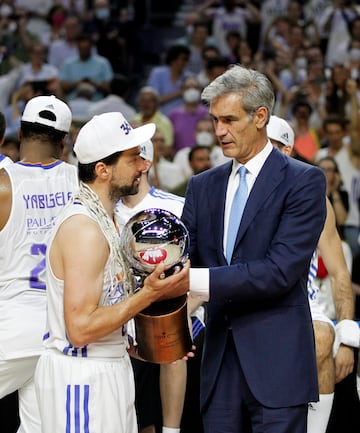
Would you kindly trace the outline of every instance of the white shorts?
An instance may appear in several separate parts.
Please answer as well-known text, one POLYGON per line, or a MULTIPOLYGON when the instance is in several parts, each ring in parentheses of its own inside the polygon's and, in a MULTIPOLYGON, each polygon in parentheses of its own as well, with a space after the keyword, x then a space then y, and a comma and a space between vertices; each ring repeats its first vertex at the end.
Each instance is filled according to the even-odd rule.
POLYGON ((309 302, 312 319, 314 321, 318 321, 325 322, 331 324, 334 328, 334 325, 332 321, 326 316, 321 307, 316 299, 309 299, 309 302))
POLYGON ((1 398, 17 390, 19 391, 19 412, 21 423, 18 433, 41 433, 39 409, 37 403, 33 378, 38 356, 31 357, 3 360, 0 361, 0 398, 1 398))
POLYGON ((137 422, 134 401, 135 397, 134 378, 130 360, 127 354, 122 358, 114 358, 110 360, 70 357, 50 350, 41 355, 35 373, 35 382, 36 392, 39 403, 43 433, 90 433, 95 432, 118 433, 137 433, 137 422))

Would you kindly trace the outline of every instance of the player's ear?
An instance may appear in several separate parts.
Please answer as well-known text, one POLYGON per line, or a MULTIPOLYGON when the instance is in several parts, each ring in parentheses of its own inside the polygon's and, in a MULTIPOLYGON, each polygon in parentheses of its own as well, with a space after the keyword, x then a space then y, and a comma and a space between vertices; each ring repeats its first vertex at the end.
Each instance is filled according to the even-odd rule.
POLYGON ((98 177, 105 180, 109 175, 111 171, 110 168, 112 167, 105 164, 105 163, 100 161, 100 162, 97 163, 95 167, 95 171, 97 176, 98 177))

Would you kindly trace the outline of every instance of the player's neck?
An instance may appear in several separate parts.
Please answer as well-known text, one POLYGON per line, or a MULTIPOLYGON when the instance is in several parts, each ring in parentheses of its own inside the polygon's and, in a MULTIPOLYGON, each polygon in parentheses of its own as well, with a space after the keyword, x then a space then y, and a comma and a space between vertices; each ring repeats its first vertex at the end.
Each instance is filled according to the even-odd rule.
POLYGON ((20 160, 23 162, 49 164, 56 161, 56 160, 60 159, 60 155, 55 149, 54 145, 47 143, 35 143, 28 142, 24 143, 21 143, 20 152, 20 160))

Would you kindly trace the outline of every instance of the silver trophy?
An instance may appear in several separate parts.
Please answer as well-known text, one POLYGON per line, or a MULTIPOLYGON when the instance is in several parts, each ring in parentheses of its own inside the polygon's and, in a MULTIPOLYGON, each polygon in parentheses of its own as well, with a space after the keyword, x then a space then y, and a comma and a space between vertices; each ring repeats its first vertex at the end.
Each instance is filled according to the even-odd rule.
MULTIPOLYGON (((162 209, 150 208, 136 214, 127 222, 120 236, 120 242, 125 259, 137 281, 137 290, 141 290, 144 280, 155 268, 160 262, 164 262, 166 267, 163 278, 182 268, 188 259, 189 237, 187 229, 180 219, 170 212, 162 209)), ((183 357, 191 348, 192 342, 188 326, 187 311, 187 294, 179 297, 153 303, 135 317, 136 338, 138 345, 138 353, 146 361, 157 363, 165 363, 172 362, 183 357)))

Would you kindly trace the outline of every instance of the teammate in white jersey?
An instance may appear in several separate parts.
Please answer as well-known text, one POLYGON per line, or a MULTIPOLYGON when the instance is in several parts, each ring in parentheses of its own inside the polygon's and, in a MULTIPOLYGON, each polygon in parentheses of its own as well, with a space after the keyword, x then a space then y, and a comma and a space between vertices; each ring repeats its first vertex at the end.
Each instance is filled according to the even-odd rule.
MULTIPOLYGON (((325 433, 330 415, 334 396, 335 383, 340 382, 354 370, 354 353, 353 348, 358 348, 360 339, 358 325, 352 320, 354 316, 354 305, 350 275, 346 264, 340 239, 336 227, 334 212, 328 199, 327 202, 327 217, 318 244, 318 249, 331 278, 338 324, 335 327, 330 319, 325 315, 317 301, 317 295, 318 289, 314 283, 317 270, 317 252, 314 253, 310 267, 308 281, 308 295, 314 328, 318 374, 320 399, 318 403, 313 403, 309 406, 308 417, 308 433, 325 433)), ((294 142, 294 132, 286 121, 276 116, 271 116, 267 129, 268 136, 274 146, 286 155, 290 156, 294 142)))
POLYGON ((44 433, 84 433, 88 432, 129 433, 138 432, 134 403, 134 385, 132 369, 127 349, 136 356, 133 346, 128 349, 127 322, 138 313, 155 301, 180 296, 187 293, 189 284, 189 263, 179 272, 164 279, 159 278, 164 271, 164 263, 159 264, 152 274, 147 277, 141 290, 133 292, 134 278, 124 264, 119 242, 117 226, 114 220, 114 206, 122 196, 136 194, 145 164, 140 155, 139 145, 150 139, 156 129, 153 123, 133 129, 120 113, 106 113, 94 117, 81 128, 74 146, 79 163, 78 169, 80 184, 80 190, 58 219, 47 250, 48 296, 47 333, 45 337, 45 350, 42 354, 36 368, 35 381, 44 433))
MULTIPOLYGON (((0 146, 3 144, 5 136, 4 137, 6 126, 6 122, 4 114, 1 111, 0 114, 0 146)), ((0 169, 12 163, 14 162, 7 156, 0 153, 0 169)))
MULTIPOLYGON (((139 428, 140 432, 155 433, 155 425, 161 422, 161 413, 159 401, 159 369, 160 371, 160 393, 161 397, 163 433, 180 433, 180 424, 183 407, 186 383, 186 362, 182 360, 175 363, 158 365, 133 359, 132 364, 135 372, 136 394, 136 402, 139 428)), ((137 194, 123 197, 116 205, 116 218, 120 227, 120 232, 128 220, 139 211, 149 208, 158 208, 168 210, 180 218, 183 208, 184 198, 156 188, 150 185, 148 179, 148 173, 152 165, 154 149, 150 140, 141 146, 141 157, 145 160, 146 168, 141 175, 139 190, 137 194)))
POLYGON ((19 391, 20 432, 41 433, 40 420, 33 381, 33 376, 37 360, 42 349, 42 340, 46 325, 45 257, 48 234, 58 213, 65 205, 78 186, 76 168, 58 159, 61 155, 64 137, 68 133, 72 119, 71 112, 66 104, 53 96, 40 96, 30 100, 25 107, 22 117, 19 135, 21 141, 19 162, 11 164, 0 170, 0 358, 0 397, 19 391))

